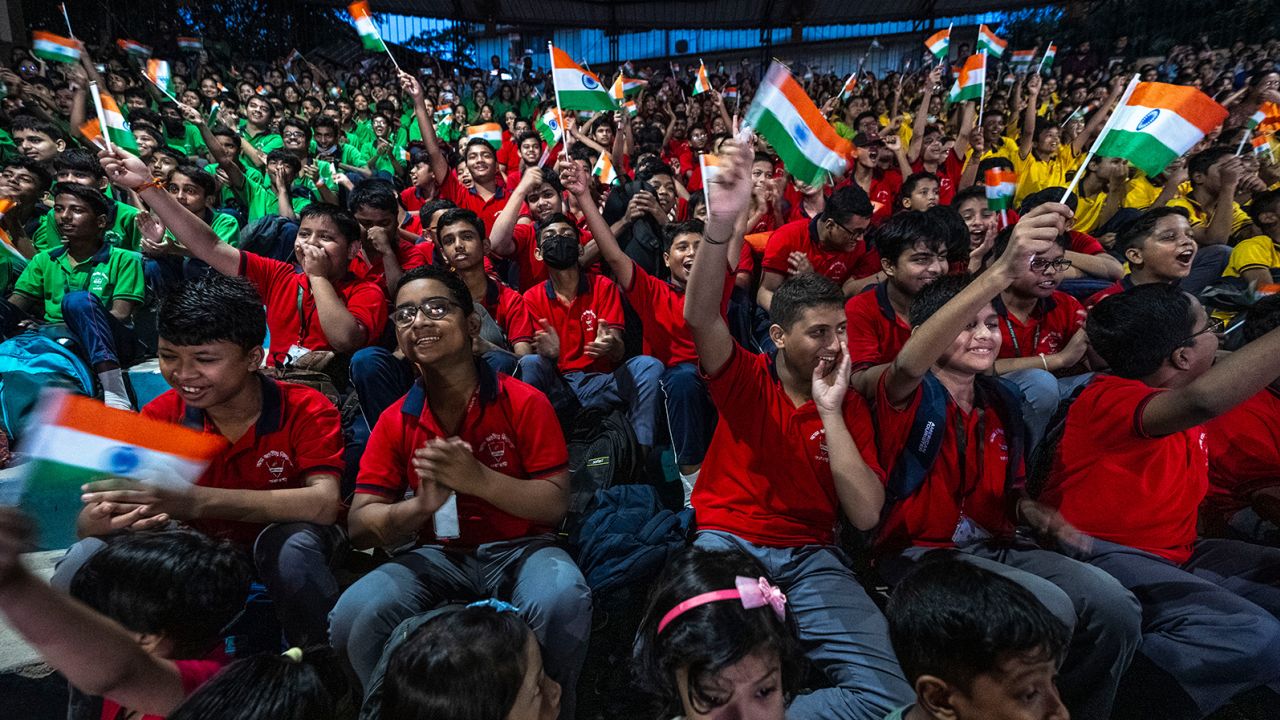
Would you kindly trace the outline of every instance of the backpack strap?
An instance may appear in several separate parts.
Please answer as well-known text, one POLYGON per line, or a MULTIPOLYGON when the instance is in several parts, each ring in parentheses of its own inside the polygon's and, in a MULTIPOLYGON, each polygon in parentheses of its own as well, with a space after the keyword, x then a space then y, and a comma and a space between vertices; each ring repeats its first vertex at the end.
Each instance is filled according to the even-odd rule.
POLYGON ((906 443, 894 461, 888 477, 886 488, 886 509, 894 503, 915 493, 923 484, 925 478, 938 456, 945 433, 948 393, 931 371, 923 376, 919 389, 921 395, 906 443))

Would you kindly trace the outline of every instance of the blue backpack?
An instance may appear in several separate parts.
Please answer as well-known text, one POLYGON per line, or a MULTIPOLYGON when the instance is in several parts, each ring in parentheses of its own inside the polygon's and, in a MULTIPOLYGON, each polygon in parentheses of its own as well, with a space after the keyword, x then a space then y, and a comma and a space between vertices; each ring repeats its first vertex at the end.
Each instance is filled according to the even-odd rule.
POLYGON ((93 379, 87 366, 72 351, 53 339, 37 332, 24 332, 0 344, 0 428, 12 441, 20 437, 45 388, 63 388, 87 395, 93 395, 93 379))

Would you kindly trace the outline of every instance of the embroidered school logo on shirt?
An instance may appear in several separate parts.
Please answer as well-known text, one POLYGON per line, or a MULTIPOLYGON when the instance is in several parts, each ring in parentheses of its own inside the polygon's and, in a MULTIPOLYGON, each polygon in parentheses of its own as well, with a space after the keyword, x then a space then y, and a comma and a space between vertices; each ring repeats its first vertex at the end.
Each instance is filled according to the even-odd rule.
POLYGON ((591 333, 595 332, 598 319, 597 313, 594 310, 588 309, 581 314, 580 319, 584 327, 585 333, 591 333))
POLYGON ((493 469, 505 468, 510 464, 514 451, 514 446, 509 436, 505 433, 491 433, 484 440, 479 449, 481 463, 493 469))
POLYGON ((94 270, 91 275, 88 289, 90 293, 100 296, 103 294, 109 282, 109 278, 106 272, 99 270, 94 270))
POLYGON ((831 263, 826 270, 825 274, 827 278, 835 281, 839 281, 844 278, 847 273, 847 267, 843 261, 838 260, 831 263))
POLYGON ((282 482, 288 479, 287 471, 293 464, 293 462, 288 454, 282 451, 272 450, 264 454, 255 465, 259 468, 265 468, 270 473, 271 477, 269 482, 273 483, 282 482))
POLYGON ((812 443, 816 441, 817 447, 814 457, 814 461, 830 464, 828 447, 825 441, 825 429, 818 429, 809 436, 809 441, 812 443))

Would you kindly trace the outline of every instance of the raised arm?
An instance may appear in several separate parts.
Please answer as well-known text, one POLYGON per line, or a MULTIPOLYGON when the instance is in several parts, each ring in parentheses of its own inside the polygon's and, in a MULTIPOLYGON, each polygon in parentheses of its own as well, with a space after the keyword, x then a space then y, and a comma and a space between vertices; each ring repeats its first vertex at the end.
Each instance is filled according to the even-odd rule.
POLYGON ((1021 133, 1019 139, 1019 156, 1024 159, 1030 155, 1033 144, 1037 118, 1038 99, 1042 81, 1040 75, 1036 73, 1029 76, 1026 81, 1027 103, 1024 112, 1021 133))
POLYGON ((562 155, 557 165, 562 185, 577 198, 578 205, 591 232, 600 254, 608 263, 619 286, 623 288, 630 288, 633 282, 634 264, 632 260, 621 248, 609 225, 600 213, 592 196, 587 177, 580 164, 562 155))
POLYGON ((528 193, 533 187, 543 184, 545 172, 539 166, 525 170, 515 188, 510 191, 507 202, 495 219, 490 232, 490 253, 498 257, 509 257, 517 251, 513 236, 514 230, 521 216, 521 210, 528 193))
POLYGON ((1078 156, 1083 153, 1100 131, 1113 108, 1123 94, 1129 78, 1121 73, 1112 78, 1110 89, 1107 98, 1100 107, 1087 122, 1081 133, 1072 141, 1071 148, 1074 155, 1078 156))
POLYGON ((913 120, 911 140, 907 150, 907 158, 909 162, 913 162, 919 158, 923 145, 924 131, 928 123, 928 111, 935 86, 940 82, 942 69, 939 65, 929 71, 925 78, 921 92, 921 101, 913 120))
POLYGON ((449 164, 441 149, 432 120, 431 111, 426 105, 424 92, 419 81, 410 74, 402 72, 399 77, 401 86, 405 93, 411 96, 414 106, 416 120, 429 155, 433 174, 438 184, 443 182, 449 173, 449 164))

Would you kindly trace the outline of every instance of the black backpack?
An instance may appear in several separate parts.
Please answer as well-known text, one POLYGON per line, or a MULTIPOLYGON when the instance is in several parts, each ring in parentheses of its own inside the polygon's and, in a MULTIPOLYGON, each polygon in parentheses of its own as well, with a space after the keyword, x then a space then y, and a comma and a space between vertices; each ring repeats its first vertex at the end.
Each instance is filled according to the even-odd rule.
POLYGON ((569 509, 562 529, 571 533, 599 490, 607 490, 617 484, 633 483, 639 475, 643 462, 640 446, 630 422, 624 411, 583 408, 576 414, 567 438, 571 483, 569 509))

